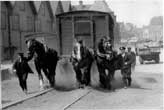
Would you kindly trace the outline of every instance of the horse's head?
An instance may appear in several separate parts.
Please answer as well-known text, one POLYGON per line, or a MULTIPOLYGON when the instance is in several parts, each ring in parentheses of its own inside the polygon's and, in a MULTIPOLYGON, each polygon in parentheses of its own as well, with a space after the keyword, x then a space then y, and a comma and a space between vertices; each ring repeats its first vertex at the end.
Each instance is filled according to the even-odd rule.
POLYGON ((103 43, 104 50, 107 52, 112 50, 112 45, 110 41, 111 40, 105 40, 103 43))
POLYGON ((81 49, 80 51, 81 44, 78 42, 77 41, 74 45, 73 49, 74 57, 78 59, 79 61, 81 58, 81 49))
POLYGON ((35 48, 35 44, 36 40, 34 39, 28 39, 30 40, 26 40, 27 47, 29 51, 31 51, 35 48))

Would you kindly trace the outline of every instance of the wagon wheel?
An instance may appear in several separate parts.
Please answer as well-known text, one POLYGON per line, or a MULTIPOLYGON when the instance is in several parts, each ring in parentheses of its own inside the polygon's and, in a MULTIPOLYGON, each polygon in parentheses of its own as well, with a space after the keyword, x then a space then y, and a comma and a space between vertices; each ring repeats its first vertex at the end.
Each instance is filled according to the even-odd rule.
POLYGON ((154 60, 156 61, 154 62, 159 63, 160 60, 159 57, 154 60))

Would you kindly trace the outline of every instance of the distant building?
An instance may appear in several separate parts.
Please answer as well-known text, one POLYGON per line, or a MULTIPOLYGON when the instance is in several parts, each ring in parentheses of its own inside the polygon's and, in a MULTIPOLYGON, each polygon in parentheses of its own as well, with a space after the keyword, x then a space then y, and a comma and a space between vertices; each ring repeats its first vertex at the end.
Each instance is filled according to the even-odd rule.
POLYGON ((143 39, 141 38, 142 34, 142 30, 141 29, 136 27, 134 24, 130 23, 125 23, 121 22, 119 23, 120 29, 120 33, 119 31, 121 41, 121 45, 128 46, 134 46, 135 47, 137 43, 140 39, 143 39))
POLYGON ((157 17, 153 17, 151 20, 149 25, 147 26, 145 26, 142 28, 143 32, 142 39, 145 40, 149 40, 154 42, 158 42, 163 41, 163 19, 162 21, 163 17, 161 16, 157 17))

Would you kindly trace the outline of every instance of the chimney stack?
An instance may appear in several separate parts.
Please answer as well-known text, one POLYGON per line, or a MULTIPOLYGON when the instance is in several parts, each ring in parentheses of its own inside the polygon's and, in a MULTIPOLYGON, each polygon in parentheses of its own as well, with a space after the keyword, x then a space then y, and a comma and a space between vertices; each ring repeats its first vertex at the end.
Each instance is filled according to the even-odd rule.
POLYGON ((79 2, 80 7, 81 6, 83 6, 83 1, 81 0, 79 2))

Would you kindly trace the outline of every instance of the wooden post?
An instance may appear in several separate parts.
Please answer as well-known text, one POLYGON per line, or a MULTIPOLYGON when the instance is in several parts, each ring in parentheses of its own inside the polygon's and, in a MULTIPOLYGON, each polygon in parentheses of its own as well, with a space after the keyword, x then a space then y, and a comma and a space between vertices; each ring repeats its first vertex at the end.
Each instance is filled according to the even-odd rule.
POLYGON ((108 37, 113 37, 111 36, 110 36, 109 27, 109 16, 107 15, 105 16, 106 24, 106 34, 108 37))
POLYGON ((92 45, 94 49, 95 47, 95 42, 94 33, 94 29, 93 16, 91 14, 90 19, 90 23, 91 29, 91 33, 92 45))
POLYGON ((72 36, 74 40, 75 38, 75 23, 74 16, 71 17, 72 23, 72 36))
POLYGON ((57 18, 56 19, 57 27, 57 31, 59 43, 59 52, 61 56, 62 54, 62 37, 61 24, 61 18, 59 17, 57 18))

